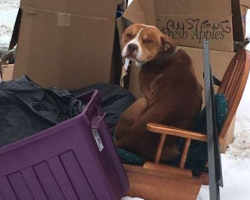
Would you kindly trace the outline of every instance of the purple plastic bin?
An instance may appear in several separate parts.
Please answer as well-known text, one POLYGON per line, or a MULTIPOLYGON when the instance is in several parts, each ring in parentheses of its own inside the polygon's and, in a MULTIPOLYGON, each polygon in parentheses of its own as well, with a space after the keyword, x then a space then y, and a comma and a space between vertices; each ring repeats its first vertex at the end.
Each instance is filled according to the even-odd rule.
POLYGON ((112 140, 111 135, 104 120, 104 114, 101 110, 101 101, 98 92, 94 91, 78 98, 83 100, 87 105, 81 114, 56 126, 48 129, 30 137, 9 145, 0 148, 0 200, 120 200, 129 187, 128 181, 112 140))

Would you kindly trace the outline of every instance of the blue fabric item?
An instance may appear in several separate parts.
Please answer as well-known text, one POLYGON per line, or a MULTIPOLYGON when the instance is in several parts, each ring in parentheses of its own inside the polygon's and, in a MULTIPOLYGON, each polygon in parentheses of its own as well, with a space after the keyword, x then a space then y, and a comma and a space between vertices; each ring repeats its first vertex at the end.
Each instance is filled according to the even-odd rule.
POLYGON ((227 117, 228 113, 228 106, 226 98, 223 94, 218 94, 215 96, 216 100, 216 110, 217 124, 217 128, 219 134, 221 132, 227 117))
MULTIPOLYGON (((218 133, 220 133, 223 127, 225 121, 227 117, 228 111, 228 107, 226 97, 222 94, 216 94, 215 97, 216 113, 216 117, 217 127, 218 133)), ((194 129, 197 133, 198 132, 206 134, 207 129, 206 124, 206 107, 204 107, 204 108, 201 112, 199 116, 198 123, 197 121, 196 126, 194 129)))
MULTIPOLYGON (((207 143, 194 140, 192 140, 189 150, 186 162, 185 168, 190 169, 193 171, 194 175, 197 174, 197 175, 201 172, 207 172, 206 164, 208 160, 207 149, 207 143)), ((220 133, 222 129, 228 113, 228 108, 227 101, 224 95, 222 94, 216 94, 215 97, 216 113, 216 117, 217 127, 218 133, 220 133)), ((194 123, 196 124, 195 131, 201 133, 206 134, 206 108, 204 108, 201 112, 199 117, 198 118, 198 122, 194 123)), ((178 164, 180 160, 180 156, 179 156, 173 160, 172 164, 176 165, 178 164)), ((182 152, 184 145, 184 138, 179 145, 180 149, 180 152, 182 152)))
POLYGON ((119 5, 117 6, 116 19, 122 16, 123 14, 123 13, 119 5))
POLYGON ((123 12, 121 11, 117 11, 116 15, 116 19, 122 16, 123 14, 123 12))

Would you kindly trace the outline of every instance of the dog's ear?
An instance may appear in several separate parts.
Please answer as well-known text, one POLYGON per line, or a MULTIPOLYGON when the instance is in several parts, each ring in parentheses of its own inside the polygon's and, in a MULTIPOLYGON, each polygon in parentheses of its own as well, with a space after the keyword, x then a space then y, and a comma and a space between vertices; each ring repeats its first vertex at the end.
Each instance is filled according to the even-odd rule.
POLYGON ((176 45, 172 38, 167 36, 168 35, 163 34, 161 35, 162 51, 170 51, 168 52, 173 53, 176 49, 176 45))

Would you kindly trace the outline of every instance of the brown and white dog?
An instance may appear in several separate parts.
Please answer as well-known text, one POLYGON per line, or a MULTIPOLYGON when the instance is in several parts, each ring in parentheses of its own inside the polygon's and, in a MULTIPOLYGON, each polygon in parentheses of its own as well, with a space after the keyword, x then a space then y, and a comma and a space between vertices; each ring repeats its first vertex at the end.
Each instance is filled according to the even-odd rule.
MULTIPOLYGON (((195 119, 201 108, 202 102, 202 88, 197 81, 191 59, 184 50, 176 50, 176 46, 173 40, 155 27, 141 24, 134 24, 126 29, 122 37, 122 43, 124 47, 122 52, 122 56, 135 62, 137 66, 141 67, 139 74, 139 81, 140 87, 143 97, 139 99, 123 113, 116 127, 116 146, 129 151, 148 160, 153 160, 155 156, 160 136, 151 132, 147 131, 146 126, 148 122, 163 124, 184 129, 192 129, 195 119)), ((161 160, 164 161, 171 159, 178 154, 176 143, 178 138, 169 136, 166 140, 161 160)))

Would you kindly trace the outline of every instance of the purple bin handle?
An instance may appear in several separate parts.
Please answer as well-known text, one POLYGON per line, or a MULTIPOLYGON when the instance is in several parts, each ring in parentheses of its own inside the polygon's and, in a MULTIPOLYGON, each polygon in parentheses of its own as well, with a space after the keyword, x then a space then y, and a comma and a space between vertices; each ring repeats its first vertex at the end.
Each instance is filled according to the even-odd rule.
POLYGON ((92 129, 96 129, 99 130, 102 123, 105 119, 106 113, 105 113, 101 116, 97 116, 93 117, 91 123, 91 127, 92 129))
POLYGON ((88 104, 86 106, 83 110, 81 115, 83 115, 85 119, 86 124, 91 125, 92 123, 92 121, 99 121, 98 126, 95 122, 94 124, 99 127, 105 116, 101 108, 102 101, 101 100, 100 95, 98 90, 94 90, 83 95, 77 97, 77 99, 82 100, 80 99, 88 100, 88 104), (96 120, 97 119, 99 120, 96 120))

